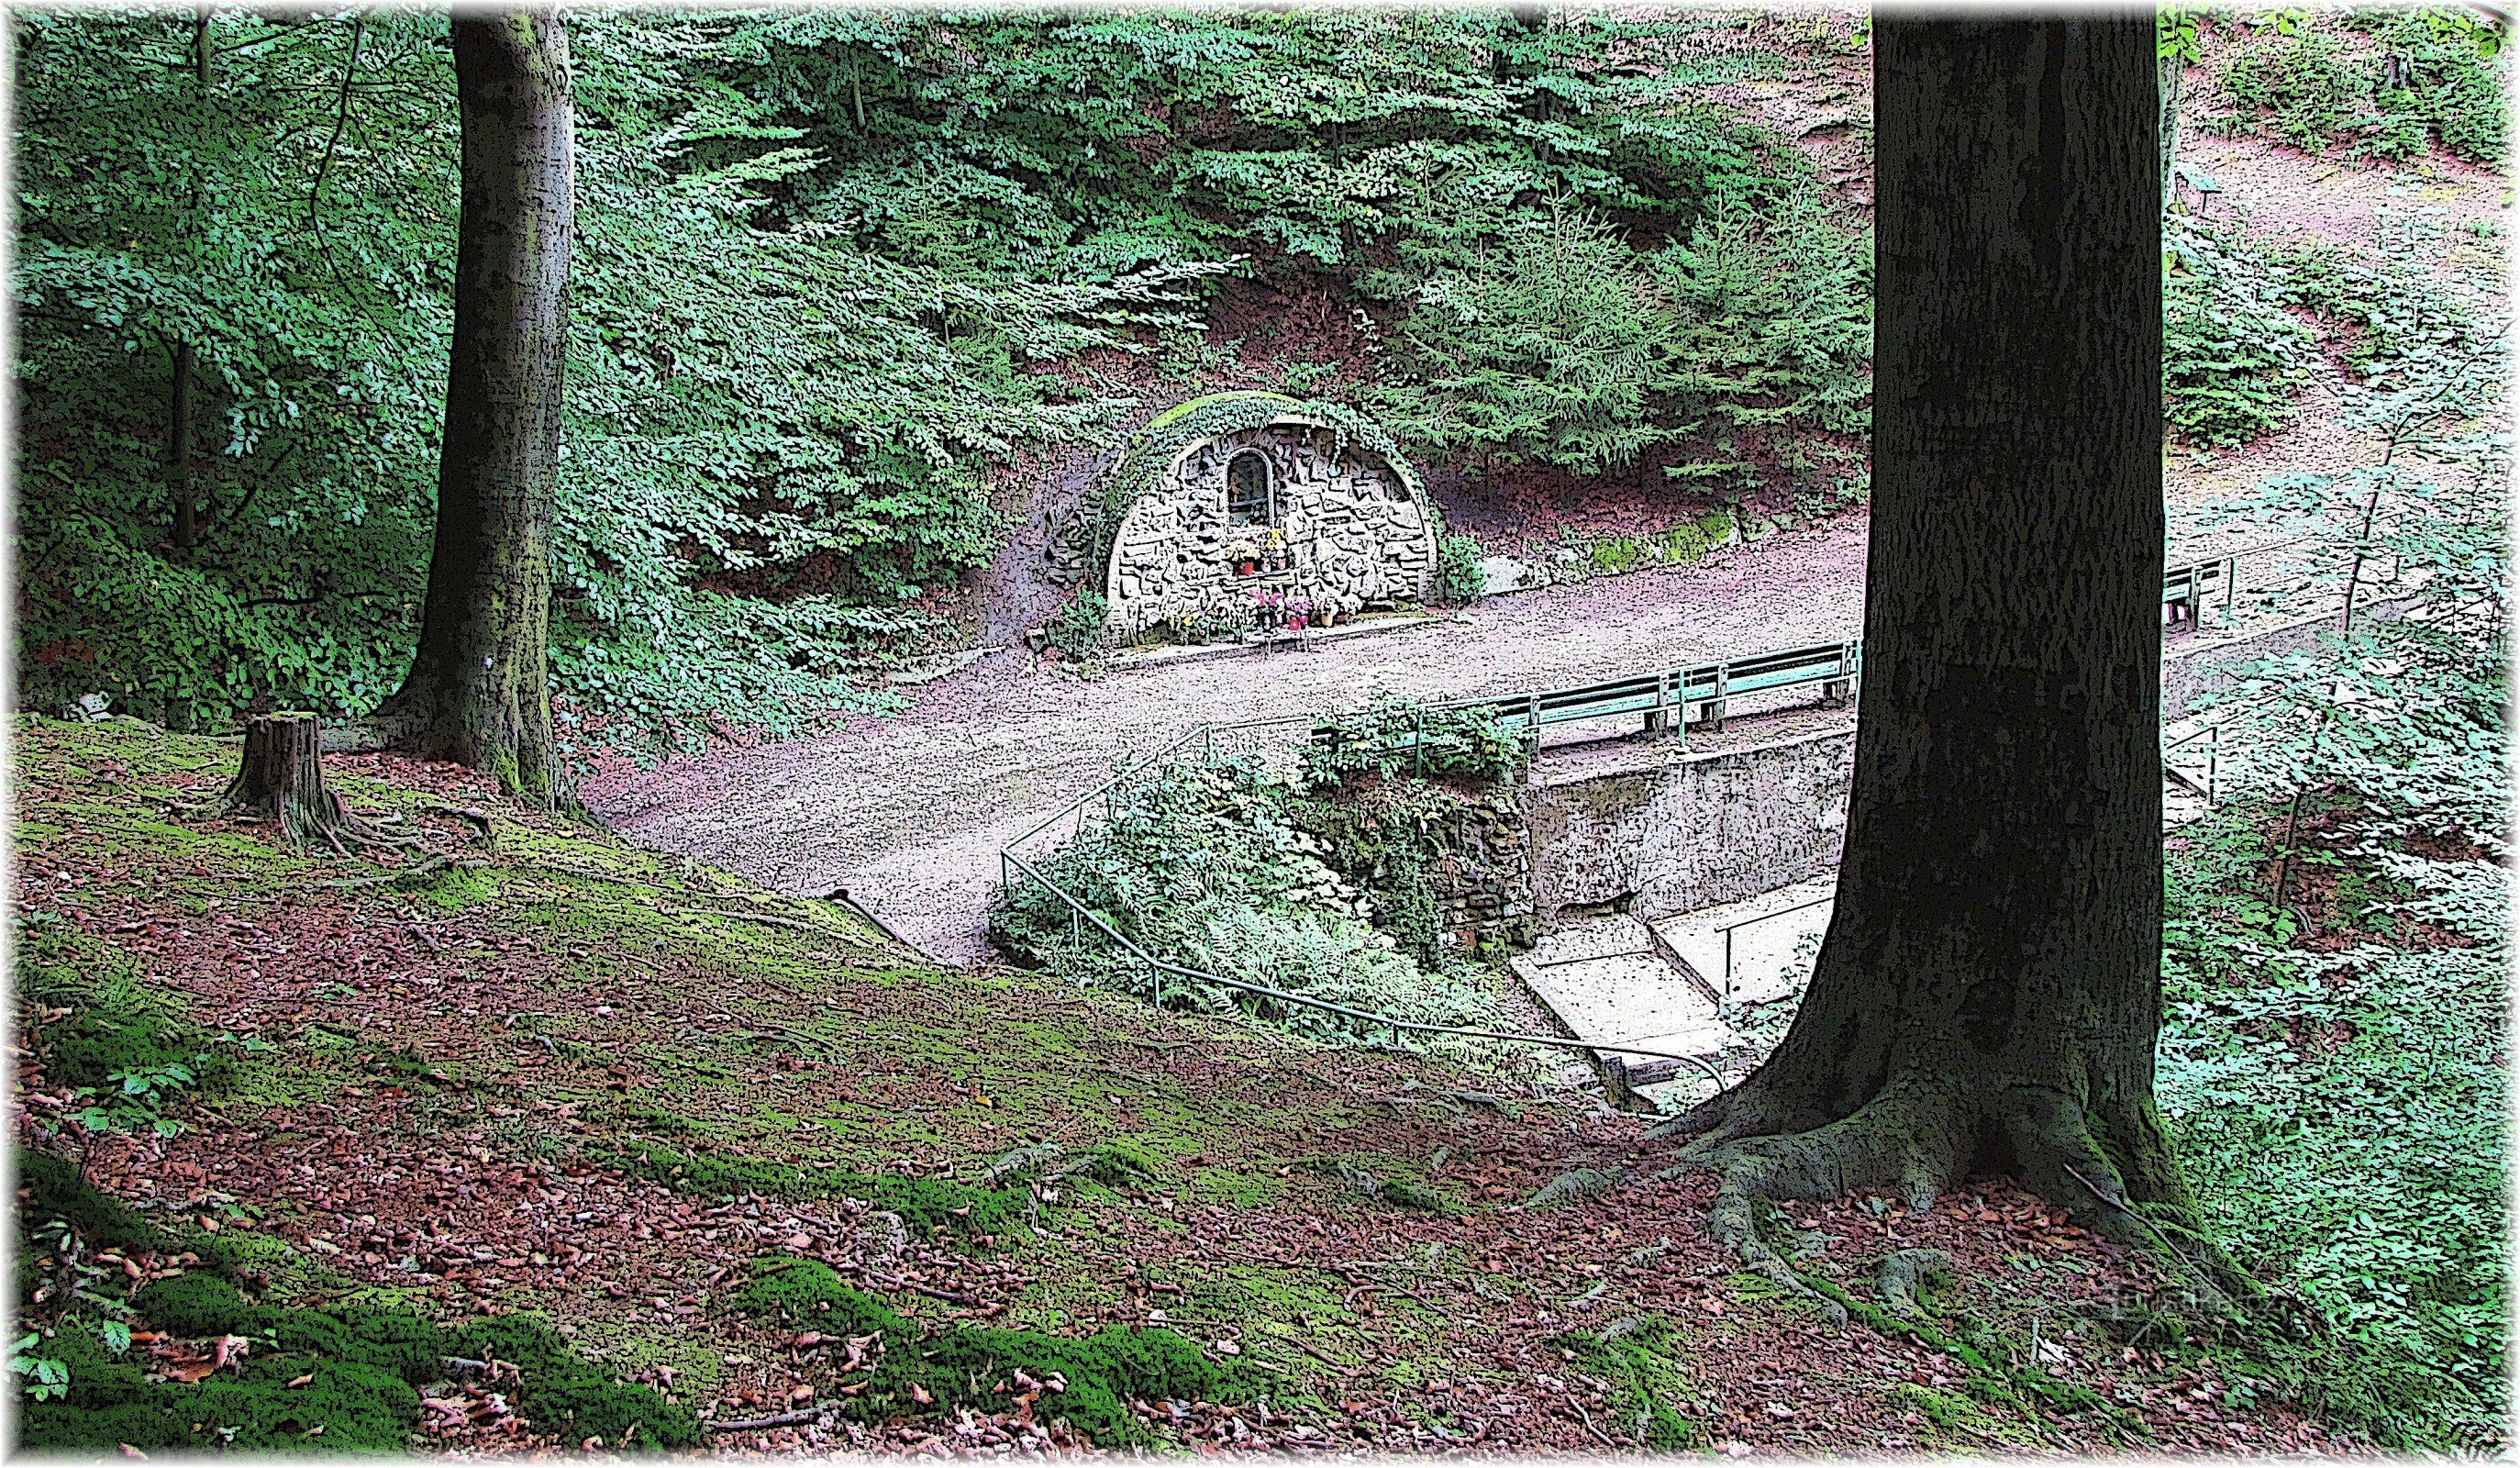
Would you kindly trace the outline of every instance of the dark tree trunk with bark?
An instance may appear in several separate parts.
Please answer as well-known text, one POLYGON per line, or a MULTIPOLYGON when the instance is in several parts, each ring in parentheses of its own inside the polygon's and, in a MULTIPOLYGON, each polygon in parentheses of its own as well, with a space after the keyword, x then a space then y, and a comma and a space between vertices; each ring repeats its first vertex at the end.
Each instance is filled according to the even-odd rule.
POLYGON ((2149 14, 1942 22, 1884 13, 1875 31, 1878 182, 1874 484, 1854 790, 1834 915, 1795 1025, 1761 1071, 1675 1124, 1688 1157, 1724 1174, 1715 1226, 1764 1267, 1774 1262, 1752 1231, 1752 1201, 1896 1187, 1917 1205, 1977 1170, 2004 1170, 2092 1225, 2127 1237, 2127 1201, 2186 1202, 2154 1107, 2161 905, 2159 605, 2163 535, 2155 22, 2149 14))
POLYGON ((560 796, 559 766, 551 730, 546 646, 550 592, 549 543, 557 483, 566 329, 566 288, 573 228, 570 78, 565 35, 554 12, 459 12, 451 26, 462 129, 461 205, 454 327, 432 560, 422 633, 413 668, 382 713, 396 722, 398 748, 492 772, 504 789, 548 805, 560 796))

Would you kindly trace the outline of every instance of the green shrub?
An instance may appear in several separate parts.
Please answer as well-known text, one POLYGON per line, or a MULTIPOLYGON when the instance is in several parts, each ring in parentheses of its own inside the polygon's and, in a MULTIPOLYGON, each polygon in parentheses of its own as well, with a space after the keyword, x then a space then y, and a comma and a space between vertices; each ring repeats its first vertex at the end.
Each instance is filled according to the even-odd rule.
POLYGON ((2408 85, 2383 93, 2382 109, 2394 117, 2419 118, 2453 153, 2484 163, 2499 164, 2505 156, 2508 117, 2507 62, 2502 58, 2498 26, 2485 17, 2447 7, 2356 12, 2343 23, 2366 32, 2385 50, 2404 57, 2408 65, 2408 85))
MULTIPOLYGON (((1372 864, 1384 851, 1337 850, 1338 822, 1298 786, 1263 777, 1254 766, 1174 764, 1117 792, 1108 815, 1033 864, 1042 874, 1144 950, 1183 967, 1413 1022, 1493 1027, 1495 1003, 1468 976, 1423 964, 1394 930, 1390 899, 1365 895, 1359 881, 1381 879, 1372 864)), ((1070 979, 1147 997, 1153 986, 1149 971, 1089 927, 1078 930, 1065 903, 1023 880, 999 892, 991 910, 990 935, 1002 950, 1070 979)), ((1166 1002, 1209 1013, 1253 1015, 1314 1038, 1344 1042, 1384 1038, 1341 1016, 1167 973, 1162 982, 1166 1002)), ((1445 1037, 1404 1042, 1462 1058, 1499 1059, 1508 1052, 1487 1042, 1445 1037)), ((1422 907, 1401 903, 1415 944, 1432 928, 1422 907)))
MULTIPOLYGON (((2298 1288, 2337 1337, 2294 1367, 2289 1386, 2334 1415, 2369 1426, 2397 1447, 2450 1446, 2489 1442, 2502 1416, 2504 1394, 2505 1078, 2474 1037, 2500 1025, 2507 1006, 2505 940, 2496 917, 2478 947, 2409 952, 2371 943, 2322 955, 2294 946, 2304 937, 2289 915, 2267 910, 2263 878, 2269 807, 2245 805, 2183 837, 2188 853, 2170 864, 2161 1104, 2190 1182, 2225 1244, 2244 1266, 2298 1288)), ((2397 858, 2365 865, 2368 876, 2410 875, 2379 886, 2385 914, 2481 882, 2492 913, 2507 898, 2501 872, 2397 858)))
POLYGON ((2311 331, 2280 305, 2280 284, 2268 262, 2237 231, 2173 220, 2165 226, 2163 386, 2166 414, 2174 430, 2192 442, 2230 446, 2251 441, 2288 423, 2295 412, 2294 393, 2310 373, 2306 364, 2313 342, 2311 331))
POLYGON ((1087 587, 1065 605, 1047 629, 1051 644, 1071 660, 1086 661, 1102 649, 1106 638, 1108 610, 1105 600, 1100 592, 1087 587))
POLYGON ((2507 648, 2498 617, 2477 615, 2509 599, 2502 437, 2488 408, 2505 391, 2499 352, 2459 350, 2414 364, 2408 381, 2352 393, 2343 425, 2357 432, 2442 415, 2423 440, 2431 464, 2477 470, 2429 483, 2408 460, 2272 481, 2241 508, 2288 516, 2324 507, 2357 525, 2375 488, 2417 508, 2375 524, 2368 549, 2401 562, 2420 603, 2406 615, 2242 667, 2212 703, 2231 806, 2177 833, 2166 872, 2159 1103, 2196 1197, 2238 1264, 2308 1302, 2313 1338, 2260 1332, 2252 1348, 2276 1388, 2396 1448, 2473 1449, 2499 1443, 2507 1413, 2507 1075, 2493 1044, 2509 1006, 2507 648))
POLYGON ((2474 331, 2473 313, 2435 270, 2442 252, 2439 227, 2421 216, 2383 208, 2368 247, 2344 247, 2315 241, 2272 250, 2267 256, 2274 271, 2273 298, 2312 310, 2329 324, 2329 336, 2342 339, 2342 355, 2349 366, 2366 376, 2390 371, 2426 353, 2469 350, 2474 331))
POLYGON ((1447 534, 1438 542, 1437 561, 1433 589, 1436 600, 1453 605, 1466 605, 1484 595, 1486 579, 1482 565, 1484 554, 1479 542, 1466 534, 1447 534))
POLYGON ((2455 10, 2408 8, 2321 16, 2280 14, 2229 47, 2215 69, 2222 96, 2238 111, 2228 126, 2257 126, 2308 152, 2320 153, 2350 138, 2356 153, 2400 161, 2422 154, 2435 137, 2452 151, 2485 163, 2499 162, 2505 146, 2506 100, 2498 35, 2491 23, 2455 10), (2404 67, 2404 85, 2387 84, 2386 66, 2393 57, 2404 67))
POLYGON ((1402 774, 1492 784, 1513 779, 1528 764, 1529 745, 1523 732, 1480 709, 1435 709, 1397 698, 1377 697, 1362 708, 1317 720, 1302 751, 1301 782, 1308 788, 1341 787, 1364 777, 1387 780, 1402 774))
POLYGON ((1450 461, 1546 462, 1588 474, 1621 470, 1661 444, 1708 439, 1671 473, 1703 481, 1747 471, 1725 447, 1730 430, 1797 423, 1835 431, 1862 426, 1870 349, 1869 241, 1836 224, 1808 179, 1791 178, 1760 198, 1725 200, 1655 254, 1637 253, 1603 216, 1581 209, 1508 213, 1444 240, 1404 244, 1401 265, 1364 278, 1365 293, 1407 303, 1381 380, 1368 400, 1405 436, 1450 461))
POLYGON ((2325 26, 2266 25, 2231 46, 2217 69, 2217 80, 2226 99, 2251 116, 2264 115, 2266 128, 2278 138, 2310 153, 2319 153, 2367 123, 2380 72, 2369 59, 2325 26))

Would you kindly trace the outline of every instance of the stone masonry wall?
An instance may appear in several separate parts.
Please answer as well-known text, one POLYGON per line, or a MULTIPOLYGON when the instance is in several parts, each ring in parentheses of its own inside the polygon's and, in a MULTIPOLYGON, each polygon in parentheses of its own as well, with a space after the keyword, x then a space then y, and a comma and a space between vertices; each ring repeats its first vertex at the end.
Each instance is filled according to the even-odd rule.
POLYGON ((1172 617, 1247 617, 1258 590, 1301 593, 1320 614, 1341 619, 1368 608, 1422 600, 1430 588, 1434 566, 1434 528, 1424 508, 1393 470, 1352 446, 1336 454, 1331 432, 1302 419, 1285 421, 1195 443, 1130 507, 1114 539, 1105 587, 1110 628, 1121 637, 1135 636, 1172 617), (1231 555, 1238 540, 1266 544, 1267 528, 1232 526, 1227 507, 1227 465, 1247 447, 1267 456, 1279 502, 1284 569, 1238 576, 1231 555))
POLYGON ((1840 858, 1852 775, 1854 730, 1847 728, 1764 747, 1681 757, 1667 766, 1534 787, 1525 799, 1532 857, 1530 901, 1545 932, 1567 907, 1627 910, 1648 920, 1739 899, 1833 870, 1840 858))
POLYGON ((1453 944, 1469 951, 1527 949, 1538 938, 1530 892, 1531 841, 1516 791, 1506 791, 1496 800, 1462 804, 1442 834, 1443 853, 1428 871, 1442 932, 1453 944))

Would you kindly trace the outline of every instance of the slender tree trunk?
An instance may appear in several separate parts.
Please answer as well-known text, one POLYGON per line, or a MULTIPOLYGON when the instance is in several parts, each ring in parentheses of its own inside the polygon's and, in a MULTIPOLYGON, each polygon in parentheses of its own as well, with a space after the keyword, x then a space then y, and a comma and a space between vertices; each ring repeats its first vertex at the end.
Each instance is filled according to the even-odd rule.
POLYGON ((2166 213, 2174 200, 2176 191, 2176 168, 2184 65, 2183 58, 2173 55, 2157 58, 2159 95, 2158 102, 2160 163, 2159 197, 2161 209, 2166 213))
MULTIPOLYGON (((191 549, 198 540, 197 498, 191 476, 197 367, 195 346, 188 341, 170 342, 172 360, 165 471, 170 503, 172 543, 176 549, 191 549)), ((193 46, 197 102, 206 123, 211 80, 210 11, 206 6, 195 13, 193 46)), ((189 195, 195 229, 202 228, 201 215, 206 205, 205 182, 197 168, 189 195)))
POLYGON ((171 344, 172 365, 165 462, 167 488, 171 504, 172 543, 178 549, 191 549, 198 539, 197 502, 191 477, 191 454, 196 386, 196 352, 191 343, 178 341, 171 344))
POLYGON ((1883 13, 1875 33, 1879 199, 1873 504, 1855 782, 1835 911, 1806 997, 1788 1036, 1759 1072, 1671 1126, 1695 1137, 1684 1154, 1724 1173, 1715 1227, 1767 1268, 1753 1226, 1753 1201, 1897 1187, 1917 1207, 1978 1170, 2003 1170, 2094 1226, 2129 1235, 2128 1201, 2186 1202, 2153 1104, 2161 907, 2158 598, 2163 566, 2156 39, 2150 14, 1955 22, 1883 13))
POLYGON ((555 12, 459 12, 451 25, 462 127, 461 205, 454 325, 432 560, 422 632, 413 668, 384 712, 397 721, 397 747, 493 772, 503 789, 549 805, 562 793, 550 716, 546 647, 550 595, 549 546, 557 482, 566 328, 566 287, 573 227, 570 77, 565 34, 555 12))

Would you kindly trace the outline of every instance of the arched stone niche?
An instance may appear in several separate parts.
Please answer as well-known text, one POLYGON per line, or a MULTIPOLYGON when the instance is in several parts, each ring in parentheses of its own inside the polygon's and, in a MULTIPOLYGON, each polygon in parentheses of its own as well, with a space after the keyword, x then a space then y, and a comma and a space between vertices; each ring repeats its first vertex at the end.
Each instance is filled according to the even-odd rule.
POLYGON ((1215 618, 1245 623, 1265 595, 1302 597, 1316 621, 1425 600, 1433 579, 1437 522, 1412 470, 1291 404, 1263 424, 1192 438, 1177 447, 1127 508, 1112 537, 1104 587, 1110 630, 1123 638, 1141 635, 1170 619, 1215 618))

